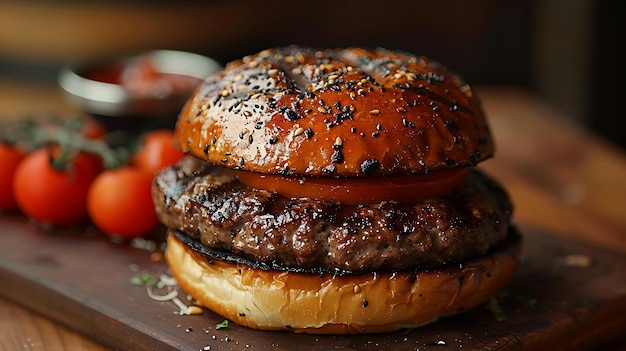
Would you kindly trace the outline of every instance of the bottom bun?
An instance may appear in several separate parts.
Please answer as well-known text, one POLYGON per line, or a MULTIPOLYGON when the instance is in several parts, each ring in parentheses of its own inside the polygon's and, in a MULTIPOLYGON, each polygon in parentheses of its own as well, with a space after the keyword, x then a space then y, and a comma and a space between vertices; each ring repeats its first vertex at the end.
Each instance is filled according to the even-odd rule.
POLYGON ((469 309, 487 300, 506 285, 513 275, 518 262, 521 246, 521 238, 515 233, 511 234, 507 245, 500 249, 462 264, 424 271, 393 273, 389 272, 346 275, 320 274, 257 269, 241 263, 232 263, 217 259, 211 259, 191 249, 170 232, 168 236, 166 258, 169 266, 180 287, 208 309, 237 324, 260 330, 285 330, 314 334, 349 334, 386 332, 422 326, 445 316, 450 316, 469 309))

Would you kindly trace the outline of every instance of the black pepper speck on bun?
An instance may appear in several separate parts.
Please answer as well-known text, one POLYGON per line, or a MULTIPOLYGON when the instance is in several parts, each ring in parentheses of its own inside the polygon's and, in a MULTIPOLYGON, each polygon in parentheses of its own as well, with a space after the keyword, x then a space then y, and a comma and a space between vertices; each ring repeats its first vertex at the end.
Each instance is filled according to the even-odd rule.
POLYGON ((159 219, 169 229, 166 259, 180 286, 210 310, 236 323, 256 329, 325 334, 371 333, 418 327, 444 317, 465 311, 487 300, 508 283, 518 263, 522 240, 512 224, 513 205, 503 187, 473 167, 494 154, 494 145, 486 117, 472 89, 460 77, 433 60, 401 52, 355 48, 319 50, 292 46, 265 50, 233 62, 200 84, 181 112, 176 127, 176 143, 189 156, 158 174, 153 185, 153 197, 159 219))

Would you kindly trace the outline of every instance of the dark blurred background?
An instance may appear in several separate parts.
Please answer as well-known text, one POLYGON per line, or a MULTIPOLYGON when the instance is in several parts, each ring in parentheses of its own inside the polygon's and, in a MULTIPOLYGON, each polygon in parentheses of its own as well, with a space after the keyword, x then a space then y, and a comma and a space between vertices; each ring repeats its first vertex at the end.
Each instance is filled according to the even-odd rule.
POLYGON ((53 82, 60 67, 157 48, 186 50, 208 55, 223 63, 267 47, 294 44, 318 47, 365 46, 404 50, 434 58, 460 74, 473 85, 512 85, 530 89, 543 97, 550 105, 621 147, 626 149, 626 137, 622 131, 624 114, 621 104, 625 92, 624 54, 621 48, 626 29, 619 1, 567 0, 532 0, 416 1, 368 0, 360 1, 323 0, 307 2, 285 1, 100 1, 26 1, 0 1, 0 79, 53 82))

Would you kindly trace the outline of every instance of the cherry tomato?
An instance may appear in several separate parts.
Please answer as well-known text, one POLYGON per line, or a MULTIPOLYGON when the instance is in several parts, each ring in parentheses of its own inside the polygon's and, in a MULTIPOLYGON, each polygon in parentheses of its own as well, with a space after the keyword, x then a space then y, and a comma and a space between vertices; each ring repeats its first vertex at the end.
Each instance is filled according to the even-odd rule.
POLYGON ((88 154, 80 152, 68 160, 64 169, 57 169, 52 166, 51 159, 59 155, 59 149, 55 147, 45 147, 34 151, 25 157, 16 170, 13 183, 13 189, 17 205, 25 215, 43 223, 61 226, 72 224, 86 218, 86 209, 87 191, 100 170, 94 163, 88 154))
POLYGON ((237 171, 238 178, 243 183, 254 188, 275 191, 283 196, 293 198, 310 198, 337 202, 348 205, 354 205, 380 202, 386 200, 401 202, 410 202, 415 200, 446 195, 464 182, 469 169, 464 168, 430 173, 426 175, 395 176, 372 178, 332 178, 310 177, 286 177, 278 175, 269 175, 258 173, 237 171))
POLYGON ((79 131, 85 138, 95 140, 104 138, 107 132, 106 128, 99 122, 93 119, 88 118, 84 120, 79 131))
MULTIPOLYGON (((79 137, 82 137, 86 139, 95 141, 98 140, 106 142, 107 131, 105 127, 99 122, 94 119, 88 118, 83 120, 80 126, 79 137)), ((104 164, 103 160, 99 154, 93 153, 86 153, 92 161, 95 167, 101 170, 104 168, 104 164)))
POLYGON ((184 156, 184 153, 175 147, 173 143, 173 131, 166 129, 161 129, 147 132, 141 136, 141 145, 139 149, 133 156, 130 161, 131 164, 137 167, 153 174, 164 167, 174 164, 184 156))
POLYGON ((26 153, 16 147, 6 144, 0 142, 0 211, 11 211, 16 209, 16 205, 13 192, 13 183, 14 175, 18 165, 25 156, 26 153))
POLYGON ((148 234, 157 224, 157 219, 151 195, 151 185, 153 176, 139 169, 128 166, 104 171, 95 179, 88 193, 87 209, 90 218, 96 227, 105 234, 112 237, 131 238, 148 234))

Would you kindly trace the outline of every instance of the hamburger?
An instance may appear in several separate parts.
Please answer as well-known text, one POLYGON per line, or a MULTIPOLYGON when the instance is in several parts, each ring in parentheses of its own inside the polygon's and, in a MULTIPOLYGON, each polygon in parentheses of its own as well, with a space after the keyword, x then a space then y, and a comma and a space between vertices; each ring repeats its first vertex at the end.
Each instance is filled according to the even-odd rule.
POLYGON ((378 333, 417 327, 476 307, 504 287, 512 276, 519 259, 521 240, 511 221, 512 205, 504 188, 474 167, 494 155, 494 144, 486 117, 471 87, 449 69, 426 57, 382 49, 344 48, 321 50, 293 46, 265 50, 232 62, 203 82, 182 108, 175 129, 175 142, 188 155, 176 165, 162 170, 153 181, 153 197, 159 219, 168 229, 166 260, 180 287, 207 308, 237 324, 257 329, 324 334, 378 333))

